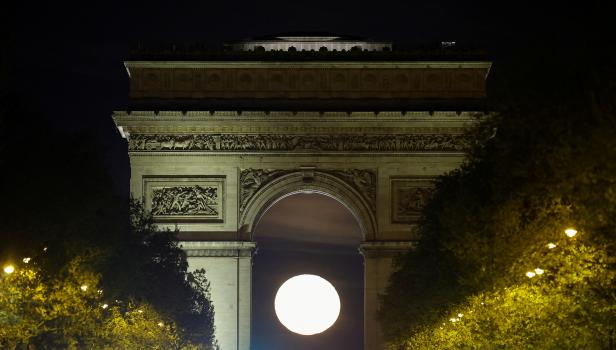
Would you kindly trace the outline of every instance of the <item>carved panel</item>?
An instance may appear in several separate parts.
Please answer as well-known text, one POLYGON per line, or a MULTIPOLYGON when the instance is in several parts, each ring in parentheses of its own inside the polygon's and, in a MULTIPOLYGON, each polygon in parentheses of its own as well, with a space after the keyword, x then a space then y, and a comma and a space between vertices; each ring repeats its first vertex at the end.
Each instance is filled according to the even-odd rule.
POLYGON ((200 221, 219 222, 223 221, 224 199, 224 178, 144 178, 144 190, 146 209, 151 210, 156 221, 200 221))
POLYGON ((432 178, 393 178, 391 181, 391 196, 392 202, 391 206, 392 214, 392 223, 414 224, 417 223, 421 215, 421 212, 432 194, 434 186, 432 178))
POLYGON ((243 212, 248 202, 257 191, 272 180, 283 175, 293 172, 293 170, 258 169, 248 168, 250 169, 243 169, 240 174, 240 213, 243 212))
POLYGON ((377 175, 375 170, 367 169, 346 169, 344 170, 319 170, 321 171, 335 176, 343 180, 350 185, 362 195, 366 199, 370 206, 372 211, 376 213, 376 197, 377 175))
POLYGON ((156 216, 172 216, 176 215, 187 216, 214 216, 218 215, 218 207, 219 197, 218 188, 211 186, 204 187, 197 185, 192 186, 154 187, 152 190, 152 213, 156 216))
POLYGON ((466 140, 463 135, 455 134, 428 134, 394 135, 275 135, 263 134, 259 135, 249 134, 192 134, 188 135, 168 134, 132 134, 129 141, 129 150, 134 151, 286 151, 304 151, 346 152, 353 151, 378 152, 463 152, 466 146, 466 140))

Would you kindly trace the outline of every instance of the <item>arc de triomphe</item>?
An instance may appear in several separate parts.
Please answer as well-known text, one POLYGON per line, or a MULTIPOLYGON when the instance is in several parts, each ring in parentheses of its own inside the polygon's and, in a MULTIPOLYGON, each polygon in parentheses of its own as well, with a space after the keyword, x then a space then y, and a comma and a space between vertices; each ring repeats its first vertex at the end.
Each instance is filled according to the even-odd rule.
POLYGON ((216 336, 223 350, 248 350, 250 346, 251 314, 251 260, 254 247, 252 232, 261 215, 280 198, 295 192, 318 192, 340 200, 354 215, 362 228, 363 242, 360 247, 364 259, 364 349, 371 350, 382 349, 380 328, 375 317, 379 304, 378 295, 383 292, 392 271, 392 257, 411 249, 416 238, 413 229, 423 203, 430 192, 431 179, 459 166, 463 158, 464 140, 461 133, 478 117, 490 63, 471 53, 456 50, 450 43, 428 52, 396 51, 390 43, 335 36, 303 36, 268 37, 235 43, 218 52, 175 49, 137 52, 125 63, 130 79, 130 111, 115 111, 113 117, 122 136, 127 139, 131 164, 131 191, 136 198, 142 198, 161 226, 179 227, 183 248, 188 252, 190 269, 206 268, 215 309, 216 336))

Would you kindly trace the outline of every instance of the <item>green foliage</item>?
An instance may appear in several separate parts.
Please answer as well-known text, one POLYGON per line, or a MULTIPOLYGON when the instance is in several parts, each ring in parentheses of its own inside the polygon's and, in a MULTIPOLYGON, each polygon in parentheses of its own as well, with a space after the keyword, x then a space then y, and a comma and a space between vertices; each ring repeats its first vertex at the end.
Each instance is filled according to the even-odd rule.
POLYGON ((616 272, 606 264, 609 258, 606 251, 584 243, 584 239, 568 239, 559 231, 553 239, 557 246, 551 250, 546 244, 535 246, 528 255, 512 266, 507 276, 512 280, 507 287, 493 288, 489 291, 473 293, 457 304, 451 306, 433 322, 416 327, 410 336, 399 341, 407 349, 462 349, 466 348, 493 349, 601 349, 606 347, 614 331, 613 319, 616 314, 615 294, 616 272), (533 272, 538 266, 543 272, 530 278, 526 276, 526 272, 533 272))
POLYGON ((201 269, 188 273, 188 265, 185 252, 178 246, 177 233, 167 230, 159 230, 154 223, 152 215, 145 211, 141 202, 132 199, 130 206, 130 242, 121 250, 115 250, 106 265, 106 275, 109 281, 105 287, 121 298, 131 297, 146 301, 166 316, 174 319, 183 336, 196 344, 215 344, 213 323, 214 313, 213 306, 210 302, 209 283, 205 277, 205 270, 201 269))
POLYGON ((108 276, 106 281, 98 270, 101 265, 101 258, 116 262, 128 260, 114 258, 115 251, 88 249, 88 253, 77 255, 52 273, 46 266, 52 250, 46 247, 33 257, 24 257, 20 263, 5 262, 16 266, 14 274, 3 273, 0 279, 0 348, 17 349, 27 346, 42 349, 64 348, 69 349, 210 349, 217 347, 213 334, 213 308, 209 301, 209 284, 205 278, 204 269, 187 274, 185 256, 167 231, 158 231, 139 206, 135 206, 132 212, 137 221, 133 221, 133 238, 142 243, 133 245, 134 251, 133 268, 108 276), (152 288, 158 282, 153 276, 145 277, 133 276, 133 281, 138 285, 148 280, 152 282, 149 288, 159 292, 140 293, 129 287, 122 288, 123 278, 134 272, 151 273, 155 276, 165 276, 170 285, 160 288, 152 288), (165 301, 158 293, 171 292, 170 297, 184 297, 183 302, 165 301))
POLYGON ((13 349, 27 346, 38 349, 166 349, 195 349, 199 347, 185 343, 172 322, 167 320, 150 305, 110 299, 100 287, 100 277, 87 268, 91 259, 84 257, 77 257, 64 267, 63 271, 53 278, 47 277, 37 264, 38 258, 33 258, 27 263, 17 264, 16 271, 11 274, 4 274, 0 280, 0 343, 3 348, 13 349))
POLYGON ((535 63, 520 66, 508 77, 499 77, 510 84, 508 91, 495 107, 496 112, 479 123, 470 133, 478 142, 470 149, 463 167, 437 180, 435 195, 425 209, 417 250, 402 258, 382 301, 381 316, 383 330, 394 349, 416 349, 602 349, 613 345, 616 329, 613 321, 616 317, 615 243, 616 224, 616 111, 613 68, 573 61, 559 66, 558 61, 548 61, 552 67, 535 63), (566 237, 563 230, 573 226, 580 232, 573 239, 566 237), (544 274, 528 278, 526 273, 537 268, 545 270, 544 274), (558 246, 553 249, 545 247, 550 241, 558 246), (459 313, 464 315, 453 323, 459 313))

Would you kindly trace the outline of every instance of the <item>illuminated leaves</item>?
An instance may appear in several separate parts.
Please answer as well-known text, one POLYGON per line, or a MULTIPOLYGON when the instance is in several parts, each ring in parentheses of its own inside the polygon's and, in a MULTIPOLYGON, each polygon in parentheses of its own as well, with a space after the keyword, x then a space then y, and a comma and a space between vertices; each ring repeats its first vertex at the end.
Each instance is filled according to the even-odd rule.
POLYGON ((463 167, 439 179, 433 198, 426 207, 420 228, 421 236, 417 250, 399 261, 400 270, 393 274, 386 294, 383 298, 380 316, 384 333, 395 349, 458 349, 463 348, 544 349, 605 349, 616 333, 613 320, 616 313, 616 199, 616 108, 614 90, 583 90, 571 95, 566 99, 550 94, 554 101, 547 103, 544 95, 524 105, 510 104, 472 131, 482 142, 473 146, 463 167), (460 312, 464 317, 452 322, 460 312), (602 95, 600 103, 594 97, 602 95))
POLYGON ((106 300, 104 293, 99 293, 96 287, 99 283, 99 276, 88 269, 84 257, 77 257, 68 264, 60 276, 53 278, 43 276, 37 266, 31 264, 19 266, 13 274, 0 278, 0 347, 5 348, 13 348, 25 345, 59 348, 120 349, 198 349, 199 347, 185 343, 176 330, 173 322, 166 320, 167 326, 162 328, 157 325, 164 318, 148 304, 106 300), (89 287, 83 289, 84 284, 89 287))
POLYGON ((551 266, 550 273, 535 276, 532 281, 522 280, 511 286, 473 295, 460 304, 450 308, 454 312, 465 315, 456 322, 447 322, 447 315, 430 326, 424 327, 404 341, 405 349, 456 349, 468 347, 474 348, 504 348, 508 349, 529 348, 572 348, 599 349, 603 347, 613 328, 611 324, 616 311, 613 297, 606 297, 603 293, 612 290, 616 282, 616 273, 606 265, 600 262, 607 257, 604 251, 581 245, 570 244, 562 252, 546 257, 545 263, 551 266))

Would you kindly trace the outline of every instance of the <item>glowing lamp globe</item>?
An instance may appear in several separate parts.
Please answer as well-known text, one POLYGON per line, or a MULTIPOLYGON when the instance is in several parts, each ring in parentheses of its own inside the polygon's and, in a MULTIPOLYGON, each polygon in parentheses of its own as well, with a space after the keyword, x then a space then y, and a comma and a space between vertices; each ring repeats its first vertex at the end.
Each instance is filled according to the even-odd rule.
POLYGON ((12 265, 5 265, 3 269, 6 274, 12 274, 15 270, 14 266, 12 265))
POLYGON ((279 320, 286 328, 295 333, 303 335, 312 335, 320 333, 331 327, 336 321, 339 315, 341 306, 338 294, 332 284, 319 276, 307 274, 303 274, 291 278, 284 282, 278 290, 275 299, 275 311, 279 320))

